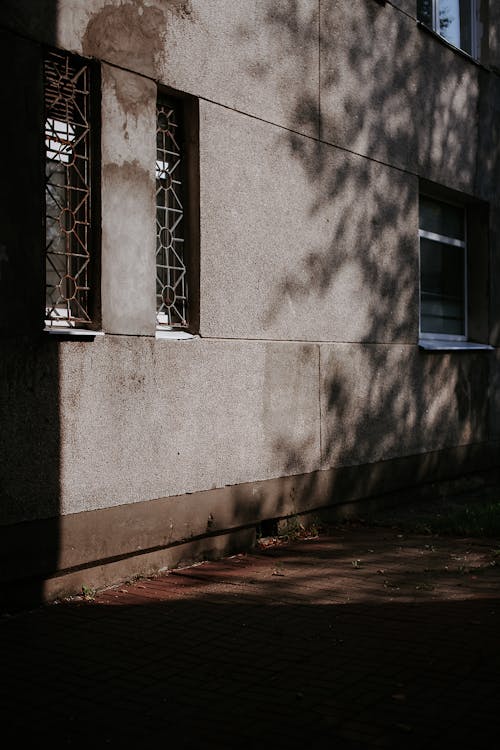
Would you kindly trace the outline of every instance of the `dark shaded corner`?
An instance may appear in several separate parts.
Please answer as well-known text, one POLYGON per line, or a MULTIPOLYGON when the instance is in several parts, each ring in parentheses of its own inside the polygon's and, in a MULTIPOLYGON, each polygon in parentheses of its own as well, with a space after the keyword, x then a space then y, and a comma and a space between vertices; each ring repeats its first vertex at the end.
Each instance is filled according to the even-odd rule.
POLYGON ((42 43, 54 44, 57 18, 57 1, 51 0, 35 4, 28 2, 4 2, 0 11, 0 55, 2 115, 1 121, 2 171, 0 178, 0 554, 0 607, 3 612, 43 601, 43 580, 55 572, 59 549, 60 447, 59 362, 58 343, 43 337, 44 284, 43 231, 44 201, 42 43))

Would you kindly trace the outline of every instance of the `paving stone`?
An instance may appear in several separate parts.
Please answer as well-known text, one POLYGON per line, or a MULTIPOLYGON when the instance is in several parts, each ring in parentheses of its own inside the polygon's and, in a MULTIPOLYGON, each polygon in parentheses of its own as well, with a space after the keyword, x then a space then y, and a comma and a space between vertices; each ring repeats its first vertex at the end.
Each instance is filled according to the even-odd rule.
POLYGON ((438 740, 442 747, 486 747, 486 727, 498 729, 500 646, 500 567, 492 564, 498 541, 433 538, 397 533, 394 529, 351 524, 333 528, 328 536, 278 546, 137 581, 98 593, 93 600, 71 600, 0 619, 2 679, 2 720, 8 741, 48 739, 63 747, 87 743, 115 745, 176 739, 176 748, 265 748, 283 745, 290 749, 308 746, 353 749, 416 747, 438 740))

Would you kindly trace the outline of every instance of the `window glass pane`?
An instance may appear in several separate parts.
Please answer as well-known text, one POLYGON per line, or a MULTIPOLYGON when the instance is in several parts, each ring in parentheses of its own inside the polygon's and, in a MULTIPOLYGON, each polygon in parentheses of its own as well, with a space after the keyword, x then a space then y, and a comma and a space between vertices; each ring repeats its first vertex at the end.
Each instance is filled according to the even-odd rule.
POLYGON ((448 41, 455 46, 462 49, 470 54, 472 53, 472 41, 471 28, 472 18, 471 13, 473 0, 439 0, 439 9, 438 13, 439 21, 439 33, 448 41))
POLYGON ((465 239, 464 220, 464 210, 461 208, 420 196, 420 212, 419 225, 420 229, 463 241, 465 239))
POLYGON ((421 250, 421 329, 423 333, 445 334, 452 335, 465 335, 465 299, 464 276, 465 249, 421 238, 420 246, 421 250))
POLYGON ((439 33, 448 41, 455 46, 460 47, 460 0, 439 0, 439 9, 438 13, 439 21, 439 33))

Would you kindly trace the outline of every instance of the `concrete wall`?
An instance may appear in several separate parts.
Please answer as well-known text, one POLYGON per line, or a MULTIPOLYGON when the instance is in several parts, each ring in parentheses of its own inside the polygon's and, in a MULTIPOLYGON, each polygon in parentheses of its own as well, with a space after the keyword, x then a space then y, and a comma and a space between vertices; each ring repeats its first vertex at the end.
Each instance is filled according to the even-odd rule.
POLYGON ((86 532, 75 520, 70 543, 55 522, 50 527, 46 571, 56 574, 66 567, 92 564, 92 551, 70 560, 61 549, 78 549, 78 532, 96 541, 95 559, 134 553, 133 539, 105 552, 91 514, 172 497, 168 521, 176 531, 148 539, 152 548, 202 535, 212 510, 200 512, 187 495, 270 481, 286 483, 244 517, 239 509, 255 490, 217 497, 218 531, 391 489, 390 483, 372 483, 374 467, 417 457, 419 483, 457 474, 457 455, 468 473, 494 462, 500 412, 497 384, 500 372, 496 352, 428 353, 418 350, 418 191, 421 177, 489 204, 489 287, 482 325, 495 347, 500 337, 499 250, 500 180, 498 42, 498 12, 490 2, 489 57, 492 68, 477 65, 417 25, 415 0, 381 4, 372 0, 138 0, 46 1, 40 3, 5 1, 0 15, 5 73, 12 58, 23 62, 15 81, 4 74, 4 100, 10 101, 15 118, 3 118, 7 142, 15 145, 2 185, 2 277, 0 414, 2 419, 3 476, 0 521, 6 529, 42 519, 86 518, 86 532), (101 71, 101 302, 103 338, 69 341, 40 335, 43 299, 40 225, 42 173, 39 169, 42 43, 98 59, 101 71), (158 84, 198 100, 199 182, 194 193, 199 199, 199 313, 198 337, 184 341, 155 340, 154 239, 155 100, 158 84), (345 467, 359 467, 363 488, 350 492, 353 473, 339 485, 320 478, 345 467), (306 477, 290 490, 287 477, 306 477), (18 206, 21 193, 28 210, 18 206))

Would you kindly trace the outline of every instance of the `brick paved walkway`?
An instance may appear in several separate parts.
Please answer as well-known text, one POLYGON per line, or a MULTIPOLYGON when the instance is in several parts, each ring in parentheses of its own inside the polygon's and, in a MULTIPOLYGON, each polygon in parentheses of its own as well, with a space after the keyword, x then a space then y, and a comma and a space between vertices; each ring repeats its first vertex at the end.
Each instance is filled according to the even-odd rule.
POLYGON ((493 748, 500 733, 500 568, 495 563, 497 542, 406 536, 393 529, 339 526, 327 536, 264 549, 215 563, 206 563, 103 592, 92 601, 75 600, 1 618, 2 668, 2 735, 10 744, 47 742, 57 746, 160 744, 177 748, 304 748, 421 748, 432 742, 443 748, 493 748))

